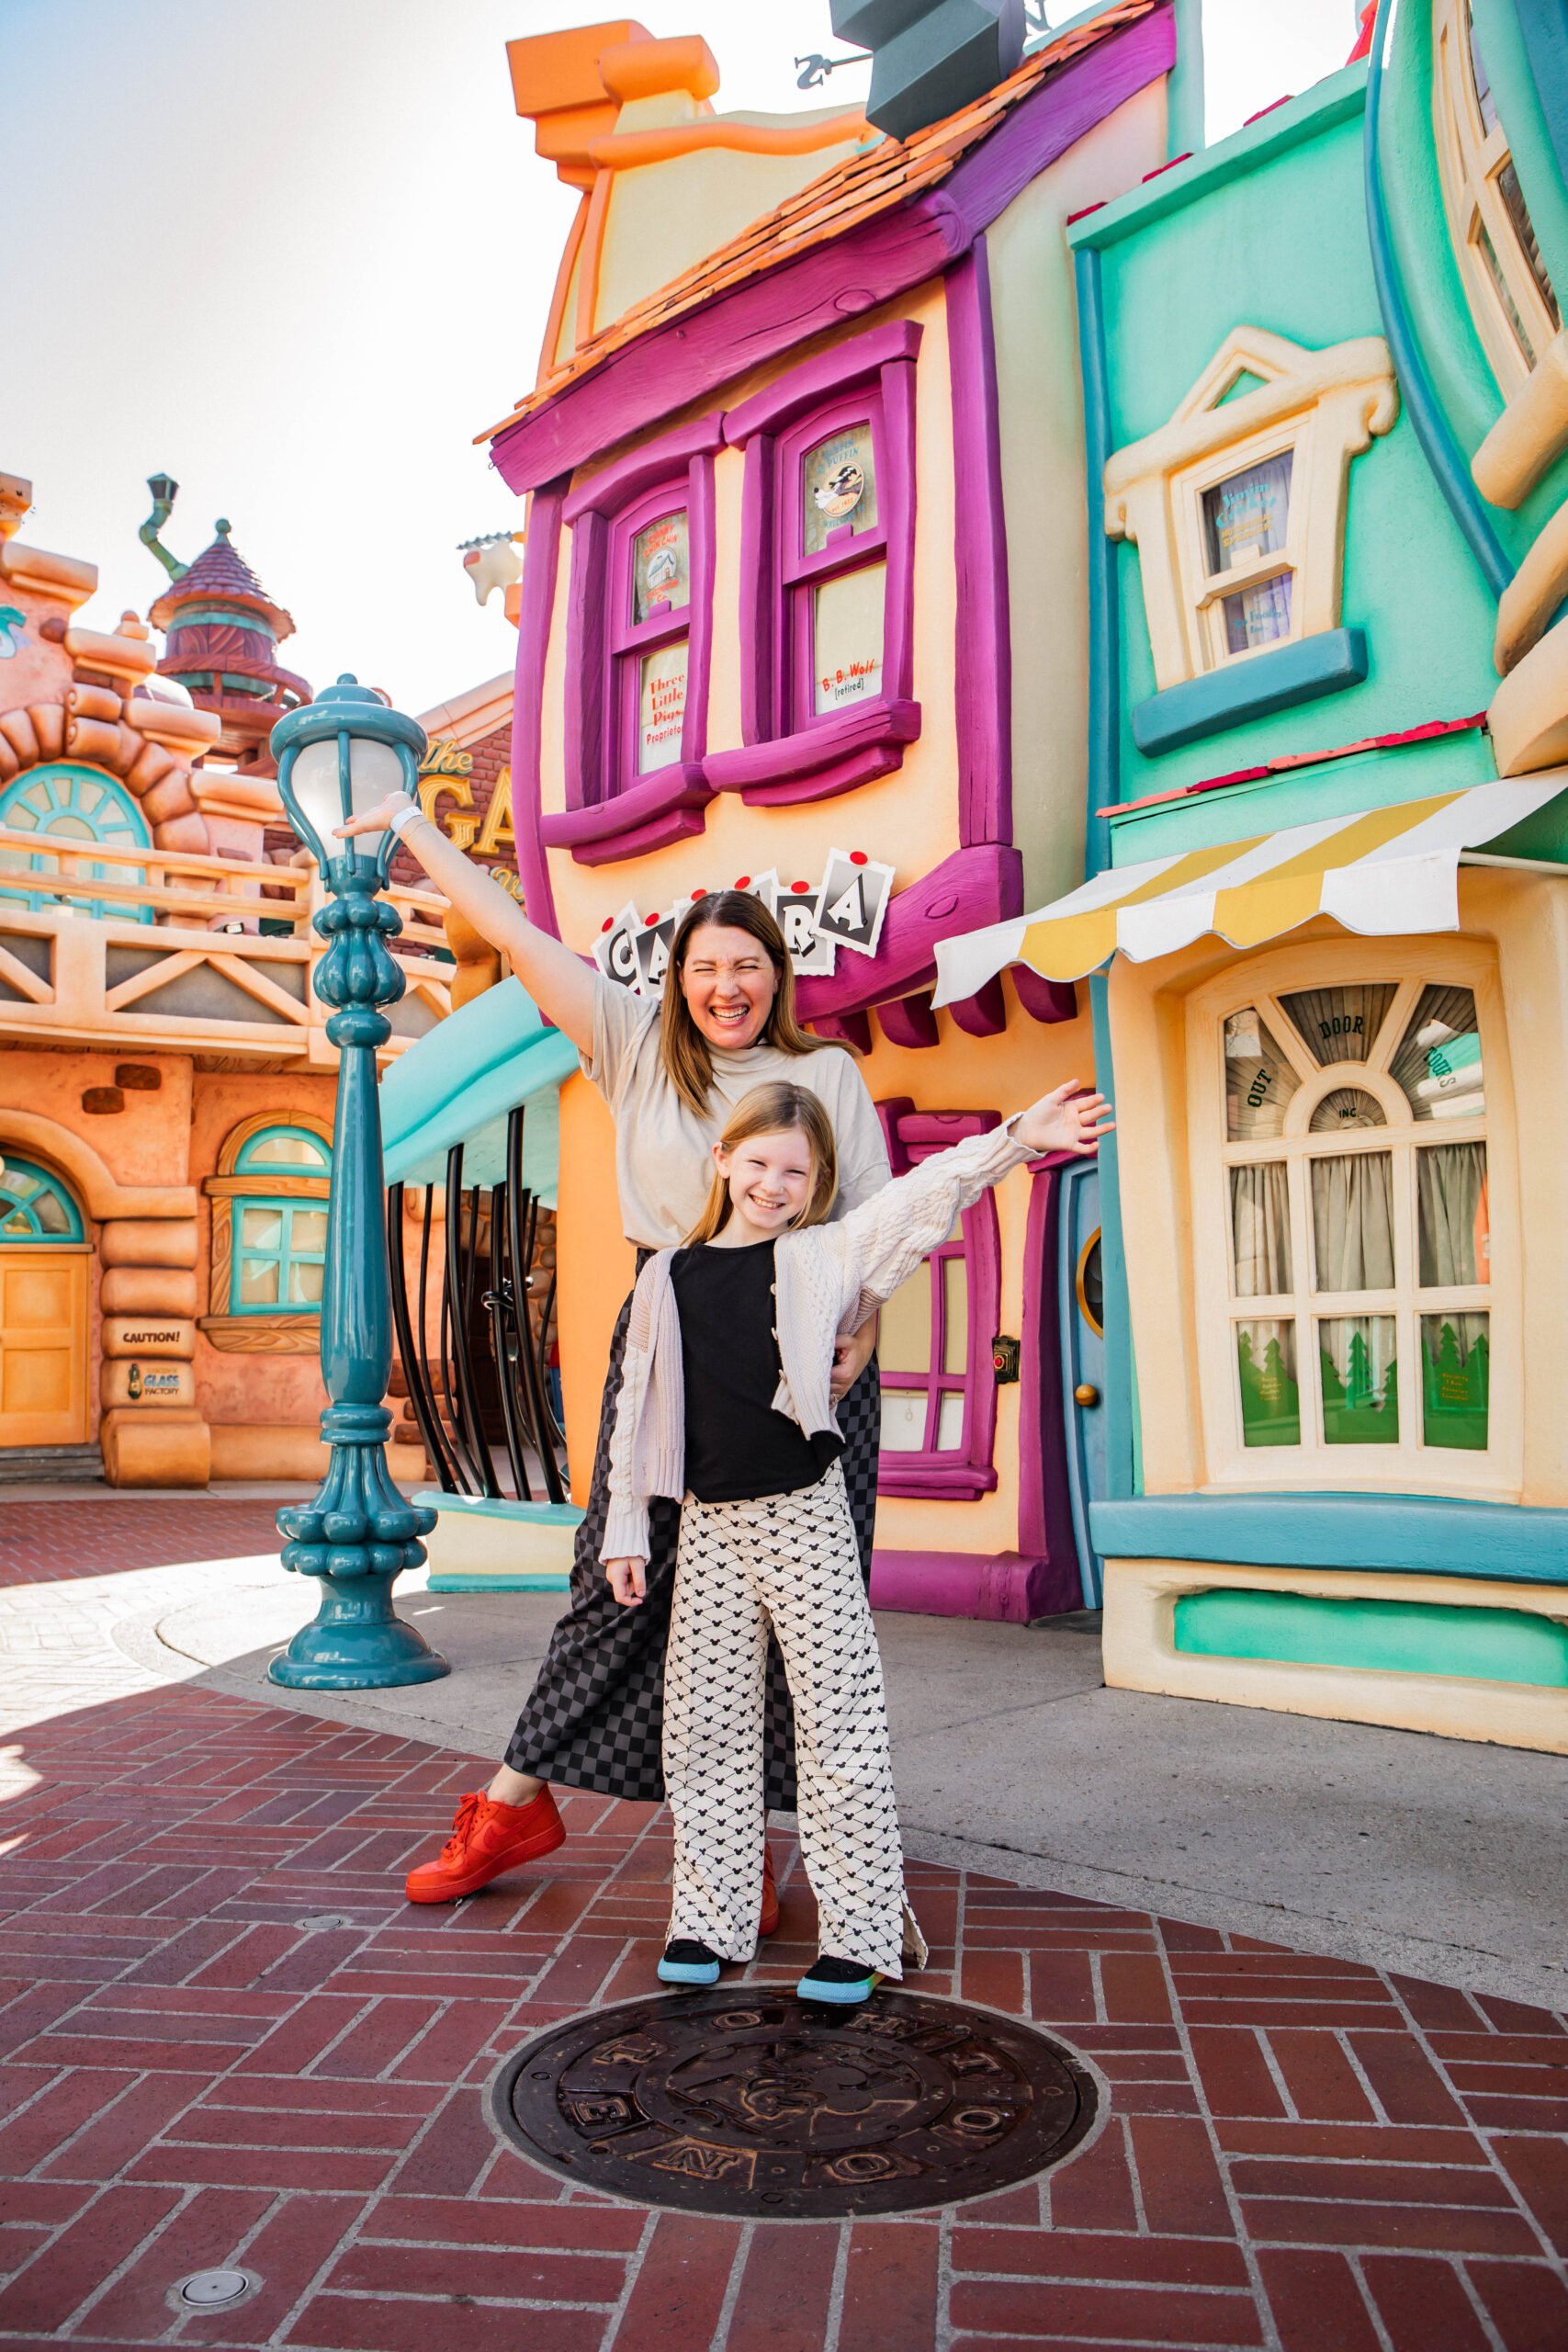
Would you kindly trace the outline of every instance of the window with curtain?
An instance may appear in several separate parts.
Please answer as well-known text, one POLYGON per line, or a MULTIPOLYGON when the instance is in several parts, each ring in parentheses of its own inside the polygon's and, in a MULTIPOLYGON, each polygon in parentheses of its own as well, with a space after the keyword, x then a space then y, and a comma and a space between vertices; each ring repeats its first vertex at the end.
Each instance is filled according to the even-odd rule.
POLYGON ((1344 1448, 1361 1449, 1366 1471, 1492 1447, 1489 1376, 1492 1333, 1490 1220, 1482 1042, 1474 993, 1466 987, 1409 979, 1341 984, 1257 996, 1222 1019, 1219 1042, 1224 1078, 1225 1189, 1232 1411, 1242 1453, 1289 1448, 1297 1460, 1345 1461, 1344 1448))
POLYGON ((1470 0, 1435 0, 1434 119, 1443 192, 1462 281, 1478 334, 1505 396, 1524 384, 1562 324, 1559 303, 1541 256, 1473 23, 1470 0))
POLYGON ((611 762, 615 788, 623 789, 642 776, 682 758, 690 648, 691 585, 689 515, 682 487, 652 493, 619 520, 614 529, 611 572, 614 604, 609 627, 611 674, 611 762))
MULTIPOLYGON (((961 1215, 943 1242, 929 1253, 881 1311, 879 1342, 881 1404, 879 1489, 886 1495, 966 1499, 992 1490, 998 1482, 994 1461, 997 1383, 992 1346, 998 1311, 1000 1229, 994 1198, 988 1193, 961 1215)), ((998 1123, 995 1113, 904 1112, 891 1122, 889 1143, 896 1170, 998 1123)))
POLYGON ((867 390, 819 412, 781 440, 782 585, 787 649, 785 670, 789 731, 882 695, 887 570, 887 522, 878 493, 878 450, 883 430, 881 391, 867 390))
POLYGON ((1290 448, 1224 478, 1201 492, 1202 533, 1215 657, 1229 658, 1288 638, 1292 633, 1293 570, 1285 554, 1289 542, 1293 452, 1290 448))

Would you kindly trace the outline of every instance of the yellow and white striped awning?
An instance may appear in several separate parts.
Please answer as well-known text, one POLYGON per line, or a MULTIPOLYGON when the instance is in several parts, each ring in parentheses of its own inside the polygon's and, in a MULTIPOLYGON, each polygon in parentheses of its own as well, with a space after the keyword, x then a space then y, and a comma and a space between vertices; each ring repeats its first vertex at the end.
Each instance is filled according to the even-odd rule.
POLYGON ((1021 961, 1049 979, 1075 979, 1099 968, 1118 950, 1138 963, 1170 954, 1212 933, 1241 949, 1255 946, 1325 913, 1359 934, 1389 935, 1458 930, 1457 868, 1465 854, 1507 831, 1566 788, 1562 770, 1500 781, 1349 817, 1341 816, 1104 872, 1051 906, 938 944, 936 1005, 968 998, 1008 965, 1021 961))

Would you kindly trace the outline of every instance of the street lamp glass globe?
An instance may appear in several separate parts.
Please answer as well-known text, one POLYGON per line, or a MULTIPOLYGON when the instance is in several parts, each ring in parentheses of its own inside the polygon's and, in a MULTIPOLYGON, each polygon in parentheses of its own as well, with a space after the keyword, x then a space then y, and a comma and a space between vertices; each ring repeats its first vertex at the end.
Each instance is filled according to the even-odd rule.
POLYGON ((333 735, 303 746, 297 755, 289 782, 303 812, 331 856, 351 849, 370 859, 378 857, 386 837, 385 829, 367 831, 342 844, 333 840, 336 827, 349 816, 366 811, 405 786, 404 765, 395 746, 359 735, 348 736, 350 784, 346 805, 342 788, 339 758, 340 737, 333 735))

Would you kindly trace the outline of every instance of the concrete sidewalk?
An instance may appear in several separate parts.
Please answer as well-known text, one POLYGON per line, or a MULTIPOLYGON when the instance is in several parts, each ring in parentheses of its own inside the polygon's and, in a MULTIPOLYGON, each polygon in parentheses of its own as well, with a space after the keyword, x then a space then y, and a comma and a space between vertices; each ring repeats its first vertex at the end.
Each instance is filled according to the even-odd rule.
MULTIPOLYGON (((1493 1995, 1559 2007, 1568 1999, 1567 1758, 1391 1731, 1104 1690, 1095 1629, 1066 1621, 1032 1629, 882 1613, 877 1623, 888 1676, 901 1814, 911 1855, 1293 1945, 1493 1995)), ((557 1594, 428 1596, 419 1577, 400 1580, 399 1607, 453 1663, 449 1679, 413 1690, 314 1699, 265 1684, 266 1661, 314 1609, 314 1595, 265 1557, 226 1567, 209 1598, 150 1605, 119 1625, 115 1637, 144 1670, 483 1756, 499 1756, 565 1598, 557 1594)))

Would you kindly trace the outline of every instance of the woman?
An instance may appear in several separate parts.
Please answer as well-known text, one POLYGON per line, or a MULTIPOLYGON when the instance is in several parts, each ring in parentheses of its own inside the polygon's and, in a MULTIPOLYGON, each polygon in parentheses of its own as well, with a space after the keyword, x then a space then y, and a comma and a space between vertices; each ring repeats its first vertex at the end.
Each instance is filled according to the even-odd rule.
MULTIPOLYGON (((391 826, 453 906, 504 956, 546 1017, 570 1037, 615 1117, 622 1227, 639 1256, 678 1245, 704 1210, 710 1155, 736 1102, 759 1082, 788 1078, 821 1099, 835 1135, 840 1215, 885 1185, 891 1174, 880 1123, 853 1057, 805 1033, 795 1015, 793 967, 779 926, 758 899, 737 890, 705 896, 688 912, 675 936, 661 1006, 634 998, 537 925, 400 793, 339 830, 346 835, 391 826)), ((442 1853, 409 1874, 406 1892, 412 1902, 454 1901, 559 1845, 566 1836, 549 1788, 556 1781, 624 1798, 659 1803, 665 1796, 660 1763, 663 1667, 680 1510, 673 1501, 655 1505, 644 1606, 623 1612, 605 1582, 598 1558, 607 1509, 608 1451, 625 1348, 629 1295, 613 1334, 586 1516, 576 1539, 570 1598, 500 1767, 485 1792, 464 1795, 442 1853)), ((832 1388, 846 1444, 842 1463, 864 1576, 869 1579, 880 1415, 874 1315, 837 1350, 832 1388)), ((767 1804, 795 1805, 793 1720, 782 1663, 769 1649, 767 1804)), ((777 1920, 771 1871, 764 1871, 761 1931, 777 1920)))

